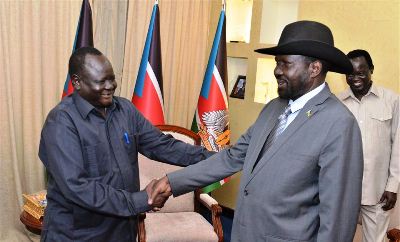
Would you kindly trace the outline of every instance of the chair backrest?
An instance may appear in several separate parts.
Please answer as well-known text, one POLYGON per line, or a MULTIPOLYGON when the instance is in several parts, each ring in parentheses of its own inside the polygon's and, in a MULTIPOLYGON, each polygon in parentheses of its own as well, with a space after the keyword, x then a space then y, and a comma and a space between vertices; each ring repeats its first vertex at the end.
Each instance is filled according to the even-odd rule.
MULTIPOLYGON (((162 177, 169 173, 182 168, 180 167, 155 161, 148 158, 140 154, 139 155, 138 159, 139 165, 139 173, 141 189, 144 189, 151 180, 155 178, 157 179, 162 177)), ((169 198, 160 212, 183 212, 194 211, 194 193, 192 192, 187 194, 180 196, 176 198, 171 197, 169 198)), ((198 135, 191 131, 182 127, 171 125, 160 125, 156 126, 165 134, 171 134, 175 138, 187 143, 199 145, 200 143, 200 138, 198 135)))

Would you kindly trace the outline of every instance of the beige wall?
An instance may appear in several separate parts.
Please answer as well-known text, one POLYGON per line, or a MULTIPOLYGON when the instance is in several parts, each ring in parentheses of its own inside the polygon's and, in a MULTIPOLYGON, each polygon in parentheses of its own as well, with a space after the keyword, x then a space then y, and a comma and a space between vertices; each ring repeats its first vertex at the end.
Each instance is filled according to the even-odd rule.
MULTIPOLYGON (((375 68, 372 80, 376 83, 386 87, 398 93, 400 92, 400 64, 399 60, 400 56, 400 0, 384 1, 380 0, 370 1, 343 1, 326 1, 322 4, 318 1, 302 1, 299 7, 299 19, 317 20, 324 23, 330 27, 333 33, 336 46, 346 53, 354 49, 364 49, 369 52, 373 60, 375 68)), ((327 78, 329 84, 334 93, 338 93, 347 87, 344 76, 330 73, 327 78)), ((393 212, 390 227, 397 226, 400 224, 400 206, 398 202, 393 212)))
MULTIPOLYGON (((400 0, 350 1, 346 0, 326 1, 317 1, 303 0, 299 6, 299 19, 315 20, 324 23, 330 27, 333 33, 336 46, 346 53, 354 49, 360 48, 368 50, 373 60, 375 68, 373 79, 376 83, 400 93, 400 65, 399 61, 400 43, 399 18, 400 4, 400 0)), ((347 87, 343 75, 335 74, 329 74, 327 79, 334 93, 341 91, 347 87)))
MULTIPOLYGON (((299 2, 298 20, 314 20, 324 23, 330 27, 335 39, 335 45, 346 53, 352 49, 363 48, 369 51, 374 61, 375 69, 373 80, 377 83, 400 93, 400 87, 399 39, 400 31, 399 20, 400 0, 386 1, 351 1, 347 0, 325 1, 303 0, 299 2)), ((228 44, 228 56, 238 55, 238 49, 246 49, 240 52, 249 58, 248 63, 247 83, 245 100, 229 99, 230 116, 233 142, 254 122, 263 105, 253 102, 254 96, 256 57, 262 57, 253 53, 254 49, 266 46, 253 41, 259 39, 260 29, 260 22, 262 7, 261 1, 254 1, 251 34, 251 43, 239 47, 228 44)), ((231 208, 235 208, 236 195, 241 175, 235 175, 233 180, 212 194, 222 204, 231 208)), ((338 93, 347 87, 344 76, 337 74, 329 73, 327 79, 329 84, 334 93, 338 93)), ((217 16, 219 9, 218 4, 214 4, 214 11, 217 16)), ((214 35, 210 34, 210 42, 214 35)), ((216 26, 216 23, 211 23, 211 26, 216 26)), ((215 29, 209 32, 214 33, 215 29)))

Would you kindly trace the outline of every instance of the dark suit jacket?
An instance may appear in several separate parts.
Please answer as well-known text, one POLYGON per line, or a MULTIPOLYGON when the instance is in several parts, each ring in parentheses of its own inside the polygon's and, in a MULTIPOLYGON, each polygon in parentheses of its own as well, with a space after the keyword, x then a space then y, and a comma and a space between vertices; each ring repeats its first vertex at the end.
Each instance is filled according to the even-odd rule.
POLYGON ((174 196, 176 196, 230 175, 243 169, 233 224, 232 242, 263 241, 273 242, 294 241, 351 242, 354 236, 360 204, 363 163, 361 137, 358 125, 354 117, 326 87, 306 104, 294 120, 262 156, 254 170, 252 169, 264 143, 274 124, 288 102, 279 98, 273 100, 265 106, 255 123, 243 134, 232 148, 223 151, 200 163, 168 175, 174 196))

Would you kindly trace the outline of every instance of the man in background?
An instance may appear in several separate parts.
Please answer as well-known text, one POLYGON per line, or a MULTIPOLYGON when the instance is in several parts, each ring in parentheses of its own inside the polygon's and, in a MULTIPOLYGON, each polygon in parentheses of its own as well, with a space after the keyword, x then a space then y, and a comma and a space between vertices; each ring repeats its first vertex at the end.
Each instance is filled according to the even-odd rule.
POLYGON ((374 69, 373 61, 367 51, 358 49, 347 53, 353 66, 353 73, 346 75, 346 79, 349 86, 347 90, 337 96, 346 105, 356 118, 360 127, 363 141, 364 163, 364 172, 362 186, 361 215, 363 238, 363 242, 383 242, 387 231, 391 212, 396 203, 400 177, 399 132, 399 96, 390 90, 375 85, 371 79, 374 69))
POLYGON ((75 51, 69 61, 69 71, 74 87, 74 93, 64 99, 49 113, 43 128, 40 143, 39 156, 48 171, 47 205, 41 237, 41 241, 89 241, 122 242, 135 241, 137 232, 136 215, 156 207, 162 207, 167 198, 161 197, 155 200, 153 206, 149 206, 147 202, 154 180, 141 192, 139 182, 138 152, 152 159, 176 165, 186 166, 197 162, 213 154, 198 146, 192 146, 174 139, 169 135, 165 135, 144 118, 128 99, 113 96, 117 85, 111 63, 100 51, 91 47, 85 47, 75 51))
POLYGON ((278 85, 278 97, 266 105, 253 125, 238 140, 236 144, 197 164, 169 174, 155 185, 149 203, 157 200, 160 193, 162 197, 171 194, 177 196, 219 180, 242 170, 241 181, 236 206, 231 237, 234 242, 260 241, 277 242, 289 241, 326 242, 351 242, 355 232, 360 205, 363 164, 361 134, 355 118, 348 110, 330 91, 325 81, 327 72, 352 73, 352 66, 345 54, 335 47, 332 34, 329 28, 321 23, 310 21, 299 21, 289 24, 284 28, 277 46, 258 50, 259 53, 275 55, 276 66, 274 72, 278 85))

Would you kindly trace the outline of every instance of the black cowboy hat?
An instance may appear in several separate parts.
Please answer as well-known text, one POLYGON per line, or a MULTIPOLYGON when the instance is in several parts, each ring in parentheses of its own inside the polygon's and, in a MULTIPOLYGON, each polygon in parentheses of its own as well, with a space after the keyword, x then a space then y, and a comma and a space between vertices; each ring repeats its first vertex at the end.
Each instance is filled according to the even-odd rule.
POLYGON ((327 61, 330 65, 329 71, 331 71, 346 74, 352 73, 353 69, 352 65, 347 56, 340 50, 334 47, 334 43, 333 36, 329 28, 323 24, 312 21, 299 21, 286 25, 281 34, 278 45, 274 47, 254 50, 259 53, 273 55, 300 55, 312 57, 327 61))

